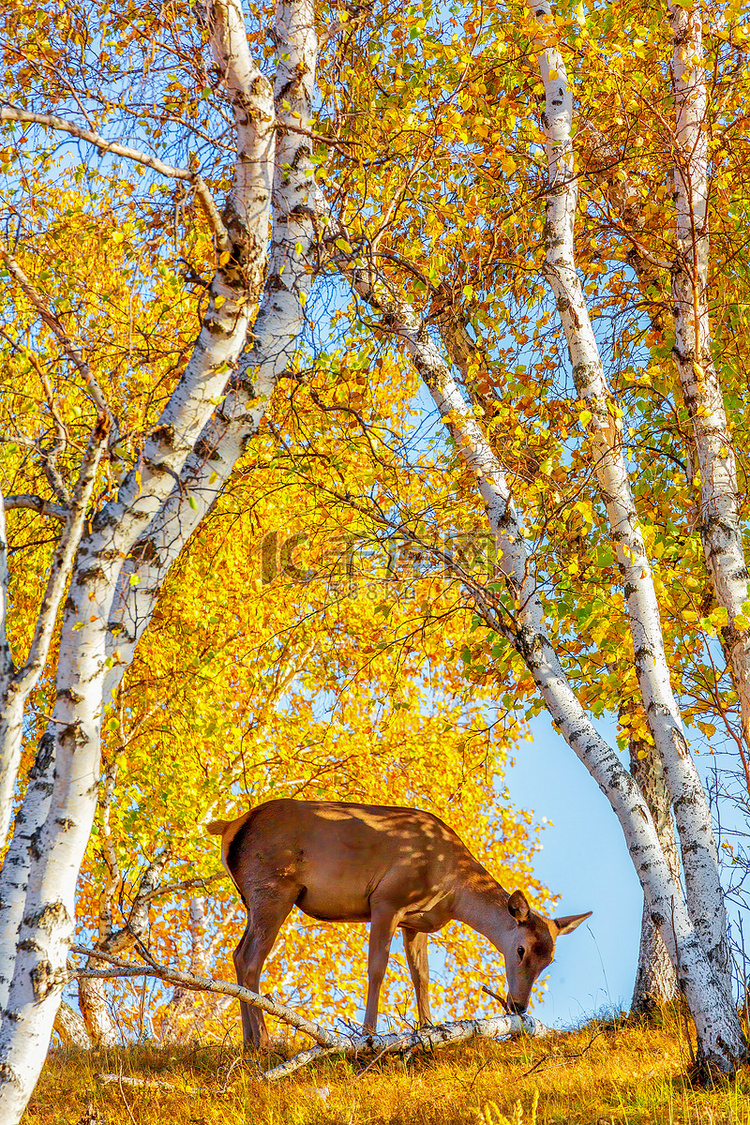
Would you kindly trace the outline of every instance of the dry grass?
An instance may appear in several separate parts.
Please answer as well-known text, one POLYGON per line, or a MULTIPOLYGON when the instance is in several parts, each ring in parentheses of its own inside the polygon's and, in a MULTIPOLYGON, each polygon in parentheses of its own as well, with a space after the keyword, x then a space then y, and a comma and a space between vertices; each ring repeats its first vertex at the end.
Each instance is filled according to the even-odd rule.
POLYGON ((187 1125, 422 1125, 540 1125, 563 1122, 590 1125, 665 1123, 672 1125, 750 1125, 750 1071, 746 1067, 732 1083, 724 1082, 709 1090, 693 1088, 687 1079, 689 1048, 675 1012, 669 1010, 650 1022, 594 1021, 577 1033, 544 1040, 522 1039, 500 1044, 476 1042, 405 1061, 386 1059, 369 1066, 329 1060, 272 1086, 257 1078, 258 1059, 242 1059, 236 1048, 227 1046, 166 1050, 150 1046, 94 1053, 59 1050, 52 1052, 22 1125, 157 1125, 172 1121, 187 1125), (99 1071, 171 1082, 172 1088, 100 1084, 96 1076, 99 1071))

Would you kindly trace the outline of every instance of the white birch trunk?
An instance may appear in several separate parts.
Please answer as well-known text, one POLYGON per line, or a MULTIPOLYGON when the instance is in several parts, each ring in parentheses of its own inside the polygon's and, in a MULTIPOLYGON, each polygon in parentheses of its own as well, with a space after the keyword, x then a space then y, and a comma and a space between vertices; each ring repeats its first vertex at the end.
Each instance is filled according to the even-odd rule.
MULTIPOLYGON (((186 375, 186 383, 194 385, 197 403, 189 398, 180 384, 163 414, 161 428, 145 446, 142 472, 132 471, 116 499, 95 517, 93 532, 80 546, 64 618, 57 675, 57 699, 43 754, 46 761, 52 753, 56 758, 56 803, 49 813, 47 781, 31 785, 18 816, 16 832, 0 877, 0 951, 15 949, 19 918, 20 898, 30 865, 54 868, 52 837, 61 842, 64 869, 69 876, 78 865, 91 827, 96 793, 103 679, 106 672, 106 639, 112 596, 122 563, 139 531, 148 523, 154 508, 172 486, 167 466, 180 468, 179 454, 192 446, 199 425, 213 408, 210 399, 222 390, 227 374, 215 372, 239 353, 247 326, 244 299, 226 299, 219 312, 211 306, 186 375), (64 755, 76 756, 76 786, 68 792, 72 766, 64 755), (43 822, 47 829, 43 845, 28 847, 28 841, 37 842, 43 822), (64 835, 79 841, 69 857, 64 835)), ((30 882, 25 912, 33 920, 41 907, 30 910, 29 899, 47 893, 44 885, 30 882)), ((72 912, 59 914, 65 928, 71 924, 72 912)), ((7 988, 7 977, 0 970, 0 988, 7 988)), ((0 1034, 0 1055, 2 1048, 7 1022, 0 1034)), ((0 1071, 0 1106, 3 1075, 0 1071)))
MULTIPOLYGON (((161 1042, 177 1043, 187 1041, 191 1036, 192 1026, 186 1026, 186 1022, 195 1015, 199 999, 199 994, 178 985, 174 990, 163 1019, 159 1034, 161 1042)), ((189 909, 191 946, 189 966, 189 971, 193 976, 209 977, 209 958, 206 940, 204 901, 200 896, 192 896, 189 909)))
MULTIPOLYGON (((28 655, 25 664, 5 677, 0 698, 0 842, 6 839, 11 818, 15 785, 21 758, 24 708, 27 698, 38 682, 45 665, 61 600, 68 582, 96 480, 97 469, 107 440, 106 418, 101 417, 98 429, 92 436, 82 463, 75 491, 52 562, 49 576, 28 655)), ((3 633, 0 637, 8 662, 10 657, 5 634, 5 605, 3 605, 3 633)), ((4 524, 0 532, 5 542, 4 524)), ((8 586, 6 569, 4 589, 8 586)))
MULTIPOLYGON (((78 997, 82 1020, 91 1048, 112 1048, 120 1043, 120 1035, 111 1010, 111 1001, 104 981, 99 978, 81 978, 78 983, 78 997)), ((95 958, 91 958, 90 967, 96 967, 101 963, 95 958)), ((53 1025, 57 1028, 57 1022, 53 1025)))
POLYGON ((309 139, 298 131, 310 127, 318 45, 312 0, 277 0, 275 30, 279 58, 274 93, 277 123, 276 160, 273 188, 273 228, 267 278, 250 345, 241 354, 238 373, 227 396, 205 428, 182 471, 180 483, 138 541, 121 574, 110 620, 111 630, 108 653, 113 662, 105 688, 105 703, 111 699, 153 614, 164 578, 193 532, 215 502, 261 424, 277 382, 293 358, 305 320, 304 309, 313 283, 317 250, 315 180, 309 139))
POLYGON ((709 258, 707 89, 702 34, 702 4, 696 1, 689 9, 671 1, 667 7, 673 38, 671 64, 676 113, 674 182, 675 192, 677 253, 672 279, 676 338, 673 352, 684 400, 691 420, 700 476, 701 513, 700 526, 705 556, 717 603, 727 609, 728 624, 722 633, 740 703, 744 741, 750 746, 750 629, 734 625, 748 597, 748 570, 742 543, 735 449, 725 410, 718 374, 713 360, 708 306, 709 258))
MULTIPOLYGON (((47 587, 26 664, 7 679, 0 715, 4 797, 8 805, 2 816, 9 818, 12 807, 13 789, 20 759, 24 702, 40 677, 47 656, 60 601, 66 587, 96 479, 96 472, 106 440, 104 427, 92 436, 81 469, 60 541, 54 555, 47 587)), ((24 907, 30 862, 38 849, 39 831, 47 816, 54 772, 55 739, 48 730, 41 739, 22 806, 18 811, 13 833, 0 876, 0 1011, 6 1007, 14 965, 16 941, 24 907)))
POLYGON ((6 1010, 15 966, 17 939, 25 904, 31 861, 39 858, 39 834, 49 812, 51 795, 54 781, 56 740, 53 733, 48 730, 41 737, 34 763, 30 771, 24 800, 16 815, 13 833, 0 874, 0 1013, 6 1010))
POLYGON ((54 1029, 59 1037, 63 1047, 85 1050, 91 1049, 92 1044, 82 1017, 66 1003, 62 1002, 58 1010, 54 1024, 54 1029))
POLYGON ((663 764, 679 833, 690 915, 707 954, 730 996, 731 983, 724 900, 719 878, 718 854, 705 793, 685 738, 680 712, 672 688, 661 628, 660 612, 651 570, 629 481, 622 439, 621 412, 607 384, 575 263, 574 232, 577 191, 571 147, 572 95, 560 52, 546 41, 557 37, 548 0, 540 0, 533 8, 540 25, 540 68, 546 94, 546 107, 542 122, 547 140, 549 179, 546 232, 547 248, 545 272, 556 299, 566 337, 577 392, 588 408, 588 435, 592 461, 607 512, 622 577, 639 685, 649 725, 663 764))
POLYGON ((568 682, 543 624, 543 610, 516 507, 501 464, 491 448, 477 420, 441 356, 427 328, 406 302, 393 297, 391 288, 371 272, 348 270, 354 289, 381 314, 381 328, 403 340, 440 413, 467 468, 476 476, 500 559, 499 568, 507 583, 508 597, 503 599, 476 585, 470 590, 480 612, 495 630, 506 636, 523 658, 558 729, 601 788, 618 817, 653 920, 665 942, 696 1026, 701 1061, 709 1068, 730 1073, 745 1053, 745 1042, 738 1016, 721 978, 717 976, 687 910, 681 889, 675 885, 645 799, 615 752, 596 731, 568 682))
MULTIPOLYGON (((268 213, 273 165, 273 108, 269 86, 249 56, 241 9, 235 0, 214 0, 212 7, 212 46, 236 108, 238 155, 227 220, 231 242, 230 260, 220 266, 211 287, 209 306, 191 360, 143 450, 139 465, 124 481, 117 497, 98 514, 91 534, 80 546, 63 620, 54 711, 48 732, 55 750, 55 775, 48 813, 33 848, 13 975, 0 1028, 0 1120, 11 1125, 19 1120, 35 1084, 45 1056, 66 973, 66 957, 72 931, 75 884, 94 815, 98 783, 99 743, 108 631, 112 600, 124 558, 163 504, 209 416, 240 353, 261 286, 268 236, 268 213)), ((15 937, 0 913, 0 949, 15 937)), ((0 898, 4 904, 4 868, 0 884, 0 898)))
POLYGON ((7 618, 9 575, 7 553, 7 536, 5 506, 5 499, 0 491, 0 693, 0 698, 4 700, 14 669, 7 634, 7 618))
MULTIPOLYGON (((647 904, 644 899, 638 961, 630 1012, 644 1013, 677 998, 677 978, 666 947, 652 920, 647 904)), ((654 746, 630 739, 630 771, 648 804, 662 850, 668 863, 676 887, 680 885, 680 866, 669 797, 665 782, 662 764, 654 746)))
MULTIPOLYGON (((149 907, 169 858, 168 852, 164 852, 150 862, 140 881, 125 926, 115 931, 112 925, 112 902, 119 879, 115 861, 115 871, 110 870, 100 901, 98 942, 86 965, 86 969, 96 969, 107 963, 101 958, 96 956, 97 952, 117 956, 130 950, 138 942, 148 947, 149 907)), ((113 1017, 105 979, 93 976, 82 976, 79 980, 79 1003, 88 1034, 95 1047, 112 1047, 120 1041, 120 1032, 113 1017)), ((104 824, 105 837, 103 846, 110 851, 108 867, 114 857, 106 823, 107 818, 105 809, 104 824)), ((110 795, 114 785, 114 774, 110 770, 105 783, 110 795)))

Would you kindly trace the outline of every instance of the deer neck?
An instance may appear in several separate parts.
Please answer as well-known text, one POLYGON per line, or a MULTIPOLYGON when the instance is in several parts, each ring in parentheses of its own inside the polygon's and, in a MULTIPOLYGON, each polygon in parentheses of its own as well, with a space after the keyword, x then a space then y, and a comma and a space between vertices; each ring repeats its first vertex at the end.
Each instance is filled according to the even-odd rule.
POLYGON ((489 939, 496 948, 500 949, 500 943, 514 923, 507 909, 508 893, 482 868, 475 878, 467 880, 455 896, 453 913, 455 918, 489 939))

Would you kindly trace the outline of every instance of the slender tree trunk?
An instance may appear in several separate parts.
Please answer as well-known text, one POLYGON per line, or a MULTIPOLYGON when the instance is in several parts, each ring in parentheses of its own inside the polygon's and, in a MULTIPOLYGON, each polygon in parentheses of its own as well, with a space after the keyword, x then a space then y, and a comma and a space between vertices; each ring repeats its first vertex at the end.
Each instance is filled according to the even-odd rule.
MULTIPOLYGON (((107 418, 101 416, 83 458, 76 487, 53 559, 48 580, 27 659, 21 667, 6 674, 0 697, 0 842, 6 839, 12 813, 14 790, 21 757, 24 707, 28 697, 38 682, 45 665, 60 604, 69 579, 96 480, 97 469, 106 444, 109 428, 107 418)), ((3 604, 3 632, 0 639, 6 661, 10 660, 4 629, 5 608, 3 604)), ((0 582, 5 590, 7 584, 7 570, 4 576, 0 572, 0 582)), ((0 534, 5 539, 4 518, 0 534)))
MULTIPOLYGON (((191 1035, 193 1019, 200 1000, 205 999, 195 992, 178 985, 174 989, 159 1032, 161 1041, 174 1043, 183 1042, 191 1035), (186 1027, 187 1022, 192 1026, 186 1027)), ((190 901, 190 926, 191 948, 189 967, 189 972, 195 976, 210 977, 206 944, 205 919, 202 899, 195 895, 190 901)))
POLYGON ((228 374, 239 356, 261 291, 266 257, 274 149, 274 116, 270 87, 250 56, 239 0, 214 0, 210 10, 211 42, 226 87, 235 106, 237 159, 225 216, 229 253, 222 252, 209 295, 209 306, 191 358, 160 419, 145 444, 138 465, 121 484, 117 499, 109 502, 94 519, 91 533, 80 543, 63 618, 54 707, 46 743, 54 759, 54 777, 48 812, 32 840, 27 888, 17 942, 6 899, 6 862, 0 881, 0 949, 16 945, 14 969, 0 1026, 0 1120, 11 1125, 19 1120, 40 1072, 66 977, 66 959, 72 929, 75 885, 94 816, 98 783, 100 736, 110 617, 122 561, 162 507, 225 386, 228 374))
POLYGON ((8 641, 6 621, 7 615, 9 576, 7 554, 8 548, 4 497, 0 491, 0 688, 3 700, 14 669, 8 641))
MULTIPOLYGON (((215 1021, 231 1002, 230 997, 198 992, 178 985, 174 991, 163 1020, 159 1035, 161 1041, 167 1043, 184 1043, 195 1039, 215 1021)), ((193 976, 210 977, 209 967, 211 944, 207 939, 203 898, 194 895, 190 903, 190 933, 191 939, 190 972, 193 976)))
MULTIPOLYGON (((636 982, 631 1007, 633 1011, 647 1011, 674 998, 676 994, 676 976, 664 943, 655 927, 644 898, 636 982)), ((663 767, 653 747, 631 742, 631 771, 647 801, 675 882, 679 885, 680 867, 663 767)), ((600 184, 626 221, 638 227, 643 225, 640 194, 627 179, 621 180, 618 156, 605 136, 589 124, 583 132, 590 173, 600 184)), ((468 319, 446 294, 447 300, 431 310, 452 363, 460 372, 464 384, 469 390, 486 363, 483 349, 471 338, 466 328, 468 319)), ((658 271, 633 248, 628 259, 638 275, 643 291, 656 280, 658 271)), ((478 403, 485 407, 485 398, 480 394, 478 403)))
MULTIPOLYGON (((105 981, 99 978, 81 978, 78 983, 78 996, 82 1019, 90 1045, 95 1048, 112 1048, 120 1042, 119 1032, 111 1011, 111 998, 108 993, 105 981)), ((91 957, 87 963, 87 967, 94 968, 102 967, 104 963, 91 957)))
MULTIPOLYGON (((98 426, 89 443, 60 539, 54 554, 49 579, 26 663, 7 678, 0 708, 0 755, 2 762, 0 785, 0 826, 5 837, 11 812, 15 779, 20 762, 24 703, 40 676, 45 663, 59 606, 71 572, 96 478, 96 472, 106 440, 107 429, 101 416, 98 426)), ((26 897, 30 865, 38 850, 39 833, 49 811, 55 764, 55 734, 48 730, 41 739, 23 803, 17 814, 13 833, 0 875, 0 1011, 7 1005, 15 958, 16 943, 26 897)))
POLYGON ((152 616, 164 578, 196 527, 208 512, 259 429, 280 375, 289 367, 305 322, 305 307, 315 275, 319 248, 314 172, 309 139, 298 131, 311 123, 318 45, 312 0, 276 0, 275 29, 278 63, 274 92, 277 127, 273 198, 273 228, 266 285, 249 344, 244 350, 229 393, 201 434, 181 473, 180 484, 141 537, 121 573, 114 609, 108 653, 113 662, 105 689, 105 703, 111 699, 152 616))
POLYGON ((63 1047, 89 1050, 93 1045, 89 1036, 83 1019, 68 1003, 62 1002, 58 1010, 54 1023, 54 1030, 59 1037, 63 1047))
POLYGON ((549 0, 541 0, 533 6, 539 25, 540 68, 546 94, 546 106, 542 124, 546 135, 548 167, 546 276, 553 291, 566 336, 576 388, 587 409, 580 417, 587 429, 592 462, 606 509, 623 582, 633 646, 636 672, 649 726, 661 759, 674 807, 682 851, 688 908, 697 933, 729 997, 732 991, 723 893, 719 878, 718 853, 705 792, 685 739, 680 712, 672 690, 652 572, 630 486, 623 446, 621 412, 607 384, 575 261, 574 234, 577 191, 572 154, 571 130, 573 110, 572 95, 561 54, 555 46, 556 32, 549 0))
MULTIPOLYGON (((647 903, 644 899, 638 960, 634 990, 631 1002, 631 1012, 646 1013, 674 999, 677 994, 677 978, 665 944, 651 917, 647 903)), ((680 866, 669 797, 660 760, 653 746, 636 740, 630 740, 631 773, 641 790, 651 813, 662 850, 670 869, 675 886, 680 886, 680 866)))
POLYGON ((702 34, 703 5, 698 0, 688 7, 670 0, 668 10, 673 40, 671 64, 676 113, 674 181, 675 193, 677 254, 672 279, 676 337, 673 353, 683 396, 692 424, 700 478, 700 528, 706 561, 718 604, 727 610, 728 622, 722 633, 739 699, 745 745, 750 748, 750 629, 744 624, 748 594, 748 570, 742 543, 735 448, 724 405, 722 391, 712 354, 708 302, 709 267, 708 156, 707 92, 702 34))
POLYGON ((602 789, 618 818, 653 919, 667 948, 696 1026, 700 1059, 707 1069, 730 1074, 745 1055, 746 1045, 737 1012, 721 978, 717 976, 689 914, 681 888, 674 882, 649 810, 640 790, 613 750, 596 731, 570 685, 543 624, 543 610, 526 541, 514 501, 502 467, 475 416, 438 351, 427 326, 371 266, 368 271, 342 263, 356 292, 380 314, 380 328, 402 340, 430 393, 465 465, 475 475, 498 551, 500 571, 508 586, 505 596, 471 583, 470 576, 462 576, 469 585, 478 611, 490 627, 507 638, 525 662, 559 731, 602 789))

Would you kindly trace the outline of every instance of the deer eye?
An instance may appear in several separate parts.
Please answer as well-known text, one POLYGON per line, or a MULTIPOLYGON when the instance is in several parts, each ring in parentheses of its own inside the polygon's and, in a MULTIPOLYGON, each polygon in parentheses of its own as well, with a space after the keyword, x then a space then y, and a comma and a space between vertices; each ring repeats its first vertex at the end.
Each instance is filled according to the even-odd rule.
POLYGON ((517 949, 517 953, 519 961, 522 961, 525 953, 524 947, 519 946, 517 949))

